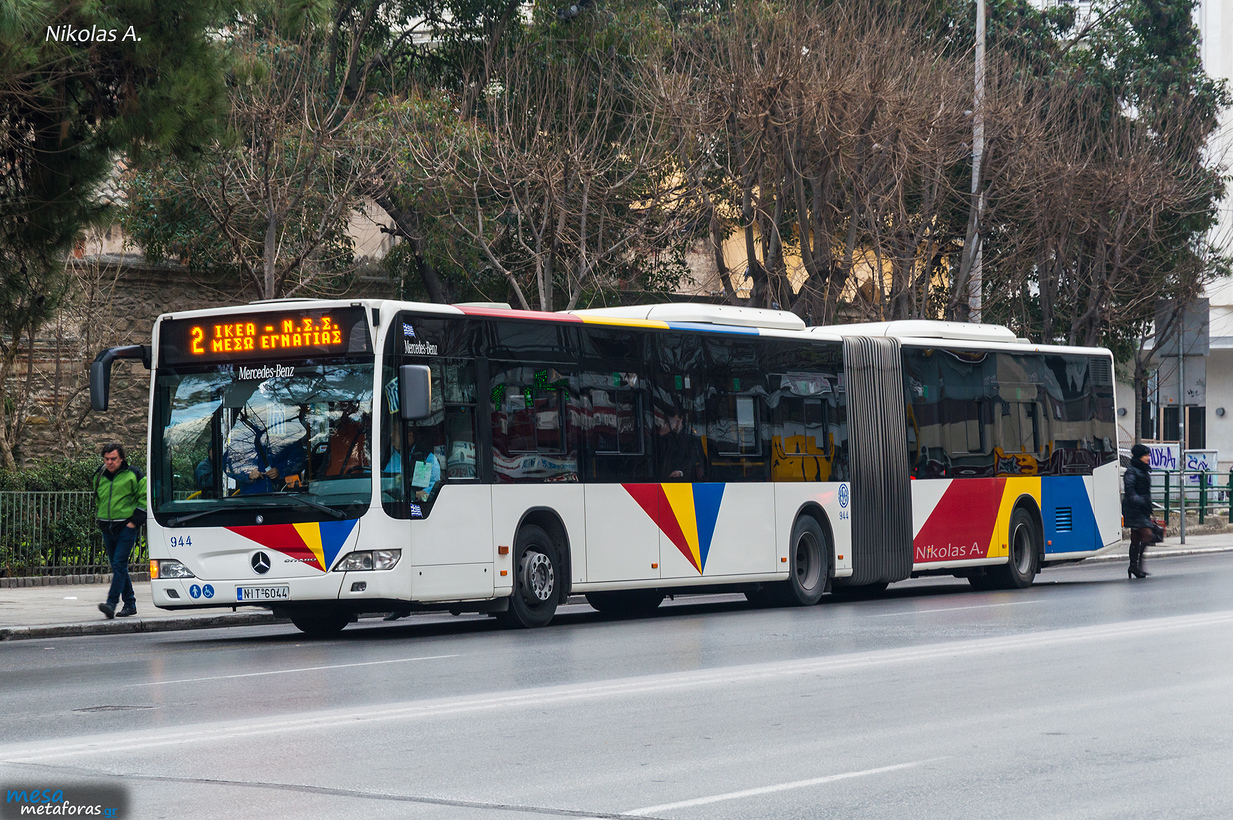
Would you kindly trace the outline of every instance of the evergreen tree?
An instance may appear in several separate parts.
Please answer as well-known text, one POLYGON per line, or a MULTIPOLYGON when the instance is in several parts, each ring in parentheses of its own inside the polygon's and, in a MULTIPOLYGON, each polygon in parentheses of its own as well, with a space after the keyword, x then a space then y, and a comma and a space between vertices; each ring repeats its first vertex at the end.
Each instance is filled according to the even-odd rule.
POLYGON ((209 134, 223 100, 221 65, 209 32, 236 11, 232 0, 201 0, 191 4, 151 3, 146 0, 116 0, 107 4, 78 0, 32 0, 0 4, 0 197, 0 467, 13 468, 6 386, 21 339, 30 338, 53 314, 68 287, 62 261, 83 228, 100 215, 96 189, 126 152, 136 154, 153 147, 186 156, 209 134))

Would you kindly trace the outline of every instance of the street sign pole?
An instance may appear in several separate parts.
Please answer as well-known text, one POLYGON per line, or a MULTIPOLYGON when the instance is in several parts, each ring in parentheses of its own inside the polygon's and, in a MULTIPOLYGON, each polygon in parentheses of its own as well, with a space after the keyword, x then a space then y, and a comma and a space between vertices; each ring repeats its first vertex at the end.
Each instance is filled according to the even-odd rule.
POLYGON ((1186 542, 1186 482, 1185 473, 1187 444, 1186 437, 1185 372, 1184 366, 1185 356, 1185 344, 1180 342, 1178 346, 1179 388, 1179 480, 1180 490, 1179 513, 1179 528, 1180 542, 1183 546, 1186 542))

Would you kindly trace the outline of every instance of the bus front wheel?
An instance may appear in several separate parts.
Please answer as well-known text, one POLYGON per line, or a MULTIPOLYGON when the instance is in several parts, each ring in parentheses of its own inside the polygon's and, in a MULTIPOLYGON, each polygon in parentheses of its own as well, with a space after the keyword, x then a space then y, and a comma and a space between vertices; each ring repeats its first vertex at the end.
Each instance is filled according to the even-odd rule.
POLYGON ((508 610, 502 614, 506 624, 519 628, 532 628, 546 626, 555 614, 562 580, 556 546, 549 535, 540 526, 528 525, 520 529, 513 556, 515 573, 513 594, 510 598, 508 610))

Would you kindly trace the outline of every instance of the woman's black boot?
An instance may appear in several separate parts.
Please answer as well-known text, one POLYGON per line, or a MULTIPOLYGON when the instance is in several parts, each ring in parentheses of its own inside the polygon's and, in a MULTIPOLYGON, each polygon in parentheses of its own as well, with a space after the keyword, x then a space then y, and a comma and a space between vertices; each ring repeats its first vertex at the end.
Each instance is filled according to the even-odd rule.
POLYGON ((1147 573, 1142 569, 1142 555, 1144 550, 1144 546, 1133 542, 1130 547, 1130 561, 1128 571, 1128 578, 1142 578, 1147 577, 1147 573))

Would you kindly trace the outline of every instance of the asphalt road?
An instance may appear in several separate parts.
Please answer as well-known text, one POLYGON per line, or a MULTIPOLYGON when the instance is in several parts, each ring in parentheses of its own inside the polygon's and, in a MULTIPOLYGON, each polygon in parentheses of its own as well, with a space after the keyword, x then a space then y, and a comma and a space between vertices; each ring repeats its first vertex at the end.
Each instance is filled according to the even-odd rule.
POLYGON ((416 616, 399 622, 361 621, 333 639, 311 641, 286 625, 0 643, 0 789, 121 785, 131 804, 121 816, 145 818, 247 817, 461 818, 578 817, 749 818, 1231 817, 1233 805, 1233 554, 1155 560, 1151 579, 1130 583, 1118 565, 1100 564, 1048 570, 1028 591, 976 593, 952 578, 909 582, 870 602, 827 601, 811 609, 752 609, 735 595, 677 600, 647 619, 610 620, 582 606, 567 608, 547 630, 507 631, 480 617, 416 616))

